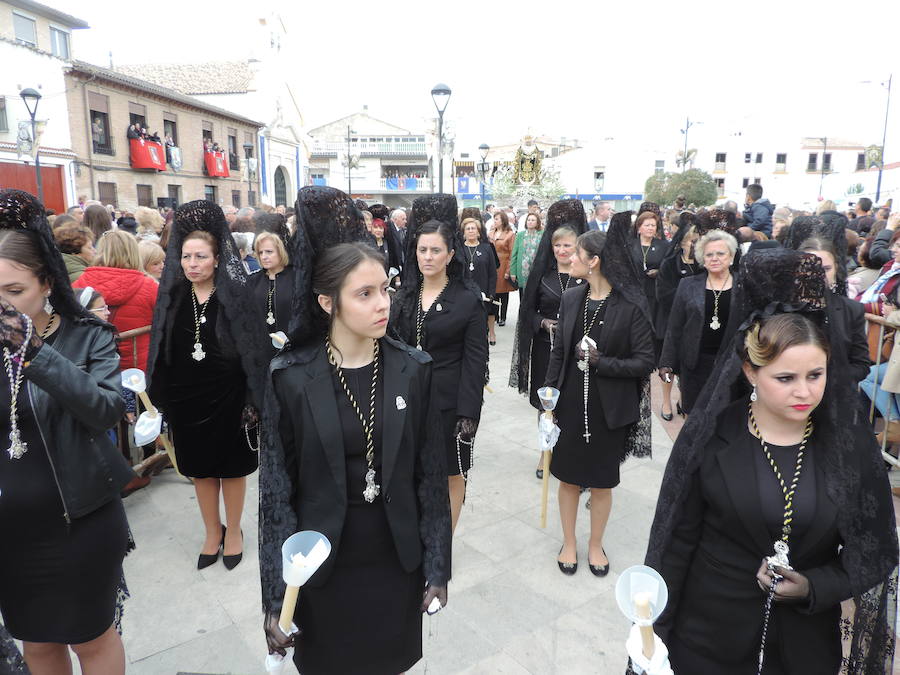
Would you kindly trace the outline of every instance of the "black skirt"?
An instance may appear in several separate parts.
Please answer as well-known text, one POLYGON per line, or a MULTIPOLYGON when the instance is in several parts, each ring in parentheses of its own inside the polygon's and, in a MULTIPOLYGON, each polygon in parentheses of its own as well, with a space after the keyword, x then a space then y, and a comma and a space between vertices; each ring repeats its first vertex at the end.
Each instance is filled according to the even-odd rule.
POLYGON ((713 368, 717 354, 699 352, 695 368, 679 373, 679 379, 681 395, 681 405, 685 413, 690 414, 713 368))
POLYGON ((544 411, 537 394, 537 390, 543 387, 549 365, 551 348, 550 347, 549 335, 542 328, 532 341, 531 346, 530 378, 529 387, 529 401, 532 406, 539 411, 544 411))

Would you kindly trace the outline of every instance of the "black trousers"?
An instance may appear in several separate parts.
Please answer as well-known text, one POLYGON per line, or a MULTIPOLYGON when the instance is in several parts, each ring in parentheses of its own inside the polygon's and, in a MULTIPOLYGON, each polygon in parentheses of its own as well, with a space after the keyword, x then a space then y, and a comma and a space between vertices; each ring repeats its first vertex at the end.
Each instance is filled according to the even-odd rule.
POLYGON ((499 320, 505 322, 507 317, 507 311, 509 300, 509 292, 503 293, 497 293, 496 296, 500 302, 499 313, 499 320))

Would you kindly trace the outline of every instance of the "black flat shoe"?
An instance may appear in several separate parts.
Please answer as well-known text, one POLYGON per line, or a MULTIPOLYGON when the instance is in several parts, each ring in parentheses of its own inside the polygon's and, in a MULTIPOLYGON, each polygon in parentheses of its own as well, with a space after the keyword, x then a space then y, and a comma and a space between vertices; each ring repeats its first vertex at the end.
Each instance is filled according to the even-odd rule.
POLYGON ((497 325, 501 327, 505 326, 505 320, 499 320, 497 323, 497 325))
MULTIPOLYGON (((591 573, 595 576, 599 577, 603 577, 607 575, 609 571, 610 566, 608 561, 606 565, 600 566, 593 565, 589 561, 589 568, 591 573)), ((605 555, 605 549, 603 549, 603 554, 605 555)))
POLYGON ((495 346, 496 344, 496 340, 490 340, 489 343, 491 346, 495 346))
MULTIPOLYGON (((560 570, 564 575, 571 576, 575 574, 577 570, 578 565, 576 556, 576 563, 567 563, 557 560, 558 566, 560 570)), ((560 552, 561 554, 562 549, 561 547, 560 552)))
POLYGON ((671 412, 667 414, 667 413, 662 412, 661 408, 660 414, 661 418, 665 421, 672 421, 673 419, 673 415, 671 412))
POLYGON ((222 551, 224 546, 225 533, 226 529, 224 525, 222 527, 222 539, 219 548, 215 554, 200 554, 198 558, 197 569, 200 570, 207 568, 217 562, 219 555, 222 551))
MULTIPOLYGON (((242 558, 243 552, 238 554, 230 555, 224 555, 224 535, 223 537, 223 562, 225 566, 228 570, 232 570, 241 562, 242 558)), ((241 537, 243 541, 243 534, 241 529, 241 537)))
POLYGON ((535 472, 536 478, 539 480, 543 480, 543 469, 537 469, 535 472))

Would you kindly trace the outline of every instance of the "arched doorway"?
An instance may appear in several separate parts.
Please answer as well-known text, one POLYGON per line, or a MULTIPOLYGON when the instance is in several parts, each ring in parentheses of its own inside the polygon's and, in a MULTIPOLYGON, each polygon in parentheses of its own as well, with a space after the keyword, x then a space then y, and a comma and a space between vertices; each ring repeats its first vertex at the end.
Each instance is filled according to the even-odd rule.
POLYGON ((287 196, 288 192, 287 186, 288 180, 287 172, 282 165, 276 168, 274 175, 274 184, 275 206, 282 205, 288 206, 287 196))

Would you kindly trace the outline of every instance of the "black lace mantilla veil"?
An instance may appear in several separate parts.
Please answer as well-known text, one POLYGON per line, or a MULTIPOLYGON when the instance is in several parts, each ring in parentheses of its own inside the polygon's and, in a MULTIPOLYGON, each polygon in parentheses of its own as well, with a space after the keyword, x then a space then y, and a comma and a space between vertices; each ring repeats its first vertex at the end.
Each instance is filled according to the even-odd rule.
POLYGON ((45 262, 51 282, 50 304, 58 314, 74 321, 85 321, 113 329, 111 325, 99 319, 80 304, 75 298, 63 258, 56 245, 43 206, 35 196, 23 191, 12 189, 0 190, 0 230, 21 230, 31 233, 38 245, 41 257, 45 262))
MULTIPOLYGON (((639 309, 650 327, 654 325, 643 286, 643 272, 638 270, 630 253, 633 226, 631 210, 615 214, 611 217, 605 244, 601 253, 600 270, 610 283, 614 291, 639 309)), ((650 375, 641 378, 639 386, 641 390, 638 421, 632 426, 627 437, 620 463, 629 457, 650 457, 652 453, 651 430, 652 423, 650 375)))
MULTIPOLYGON (((288 330, 289 341, 272 363, 291 358, 290 353, 325 338, 327 325, 316 309, 312 289, 312 275, 317 257, 326 249, 341 243, 371 242, 361 212, 346 194, 334 188, 322 186, 309 186, 299 190, 295 205, 296 225, 289 252, 294 273, 294 294, 292 300, 292 319, 288 330)), ((299 530, 296 514, 291 500, 292 486, 284 460, 284 452, 279 431, 280 409, 269 370, 265 379, 265 402, 263 406, 259 483, 259 560, 263 611, 280 609, 285 590, 282 574, 281 545, 290 536, 299 530)))
POLYGON ((457 213, 457 203, 454 195, 439 193, 415 198, 409 217, 407 228, 405 265, 402 284, 392 303, 390 325, 389 330, 399 339, 408 344, 414 344, 415 316, 422 276, 418 267, 416 251, 418 229, 430 220, 437 220, 450 225, 454 232, 453 243, 455 254, 447 269, 449 280, 458 280, 481 300, 481 291, 475 283, 465 277, 464 244, 459 232, 457 213))
POLYGON ((836 286, 834 292, 840 294, 846 294, 847 260, 848 243, 846 237, 846 218, 837 213, 828 218, 824 216, 800 216, 794 219, 788 229, 784 244, 786 248, 797 250, 808 238, 819 237, 832 243, 838 258, 835 262, 838 267, 836 286))
POLYGON ((159 357, 171 364, 172 334, 174 320, 181 302, 187 300, 190 287, 182 270, 180 258, 184 238, 193 231, 204 231, 214 237, 218 244, 219 260, 215 275, 215 291, 228 321, 217 323, 216 332, 223 344, 232 346, 240 356, 243 369, 246 374, 252 402, 259 407, 263 398, 263 382, 271 341, 256 320, 251 297, 247 290, 247 276, 239 253, 221 208, 214 203, 204 200, 197 200, 181 205, 176 209, 170 238, 166 250, 165 265, 160 281, 156 305, 154 310, 146 380, 152 384, 153 372, 159 357))
POLYGON ((538 246, 528 277, 520 306, 513 347, 509 383, 509 387, 516 387, 521 394, 529 398, 531 350, 533 337, 533 323, 538 291, 542 278, 548 271, 556 270, 556 261, 554 256, 552 239, 554 234, 560 227, 568 226, 579 236, 587 230, 587 223, 584 208, 578 199, 566 199, 555 202, 548 208, 544 231, 538 246))
MULTIPOLYGON (((849 577, 856 607, 852 617, 843 619, 844 673, 875 675, 890 672, 893 655, 897 583, 897 543, 892 500, 885 469, 873 435, 864 448, 854 442, 855 408, 845 404, 855 396, 855 384, 847 374, 847 355, 835 349, 831 356, 824 399, 814 413, 816 451, 821 454, 828 494, 838 507, 838 529, 843 542, 841 561, 849 577)), ((836 342, 824 274, 817 256, 780 248, 749 251, 742 260, 733 311, 740 314, 738 327, 720 351, 712 374, 674 445, 663 478, 645 563, 659 570, 674 529, 678 525, 692 476, 700 465, 705 447, 715 431, 719 416, 731 403, 748 397, 749 389, 743 376, 737 346, 743 342, 746 332, 758 319, 782 312, 802 312, 822 325, 832 345, 836 342)), ((664 614, 678 610, 670 606, 664 614)))

